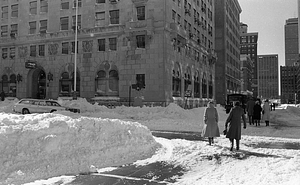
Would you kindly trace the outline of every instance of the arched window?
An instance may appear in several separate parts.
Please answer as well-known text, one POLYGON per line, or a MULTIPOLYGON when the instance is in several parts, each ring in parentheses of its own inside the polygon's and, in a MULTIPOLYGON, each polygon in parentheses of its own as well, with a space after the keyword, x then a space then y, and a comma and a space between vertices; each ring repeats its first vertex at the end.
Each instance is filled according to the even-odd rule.
MULTIPOLYGON (((74 73, 72 73, 71 77, 70 74, 68 72, 64 72, 61 74, 60 83, 60 92, 59 96, 66 96, 70 97, 73 96, 74 84, 74 73)), ((76 82, 76 90, 77 96, 80 96, 80 77, 78 72, 77 71, 76 82)))
POLYGON ((199 76, 199 72, 197 71, 195 72, 194 81, 194 97, 196 98, 200 98, 200 85, 199 76))
POLYGON ((96 79, 95 78, 96 84, 96 96, 119 96, 119 78, 118 71, 113 69, 111 70, 106 70, 108 71, 102 70, 98 71, 96 79))
POLYGON ((206 76, 206 75, 204 72, 202 80, 202 98, 207 98, 207 84, 206 79, 207 81, 206 76))
POLYGON ((180 97, 181 95, 181 76, 180 69, 178 64, 177 63, 173 70, 172 77, 172 86, 173 96, 176 97, 180 97))
POLYGON ((191 94, 190 89, 191 91, 191 83, 192 85, 191 80, 191 73, 190 68, 187 68, 187 70, 185 74, 184 83, 184 88, 185 96, 190 96, 191 94))
POLYGON ((209 84, 209 98, 213 98, 213 84, 212 75, 210 75, 209 84))

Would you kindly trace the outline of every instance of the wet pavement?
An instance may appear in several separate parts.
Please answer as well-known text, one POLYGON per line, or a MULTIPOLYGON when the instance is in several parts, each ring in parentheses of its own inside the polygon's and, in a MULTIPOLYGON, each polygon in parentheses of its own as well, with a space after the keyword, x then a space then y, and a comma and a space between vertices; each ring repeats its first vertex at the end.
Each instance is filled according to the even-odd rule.
POLYGON ((149 164, 145 166, 128 165, 122 166, 116 169, 111 171, 92 174, 80 175, 70 184, 75 185, 100 185, 98 184, 105 185, 140 185, 144 184, 151 185, 163 184, 174 183, 177 178, 182 175, 186 171, 180 166, 176 166, 162 162, 157 162, 155 163, 149 164))
POLYGON ((261 148, 278 149, 285 149, 300 150, 300 143, 292 142, 260 142, 260 143, 248 145, 254 148, 261 148))
MULTIPOLYGON (((143 184, 150 185, 167 184, 176 182, 176 179, 180 178, 186 171, 182 166, 176 166, 163 162, 156 162, 146 165, 142 166, 138 166, 131 164, 118 167, 111 171, 96 173, 84 174, 78 175, 74 181, 67 185, 145 185, 143 184)), ((184 139, 194 141, 206 141, 199 132, 181 132, 159 131, 152 131, 152 135, 157 137, 161 137, 169 139, 184 139)), ((292 143, 276 142, 272 143, 263 142, 259 143, 248 145, 255 148, 287 149, 300 150, 300 143, 292 143)), ((276 156, 264 155, 257 153, 248 151, 244 151, 240 153, 232 153, 233 157, 241 160, 250 157, 248 156, 265 157, 273 157, 275 158, 283 156, 276 156)), ((208 156, 208 160, 212 160, 214 158, 219 158, 222 156, 208 156)))

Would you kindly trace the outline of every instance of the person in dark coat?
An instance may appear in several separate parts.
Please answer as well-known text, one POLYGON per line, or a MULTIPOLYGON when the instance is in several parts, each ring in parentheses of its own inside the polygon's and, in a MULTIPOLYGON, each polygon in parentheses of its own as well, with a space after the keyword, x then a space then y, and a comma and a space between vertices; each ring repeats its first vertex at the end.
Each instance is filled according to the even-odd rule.
POLYGON ((246 107, 247 114, 249 121, 249 125, 253 124, 254 126, 253 113, 255 102, 253 98, 252 98, 247 102, 246 107))
POLYGON ((258 126, 256 125, 260 126, 261 115, 262 109, 262 108, 259 101, 256 101, 256 105, 255 103, 254 108, 253 117, 255 125, 258 126))
POLYGON ((218 126, 218 122, 219 118, 217 110, 214 106, 213 100, 208 103, 208 107, 205 109, 204 116, 204 123, 203 132, 202 130, 203 137, 208 137, 209 144, 210 146, 213 142, 214 144, 214 137, 220 137, 219 127, 218 126))
POLYGON ((234 138, 236 141, 236 149, 239 150, 239 142, 241 138, 241 119, 243 120, 244 126, 243 128, 246 129, 246 120, 244 112, 244 110, 241 106, 240 108, 240 102, 235 102, 235 104, 233 108, 231 110, 227 119, 225 123, 226 137, 227 139, 228 137, 231 143, 231 147, 230 149, 232 152, 234 145, 234 138), (228 131, 227 132, 228 123, 229 125, 228 131))

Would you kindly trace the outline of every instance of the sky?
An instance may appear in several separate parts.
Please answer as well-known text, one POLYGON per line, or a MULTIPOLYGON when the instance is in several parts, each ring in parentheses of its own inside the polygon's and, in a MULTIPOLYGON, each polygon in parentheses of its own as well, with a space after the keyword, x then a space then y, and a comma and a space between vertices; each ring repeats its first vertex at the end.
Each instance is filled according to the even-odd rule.
MULTIPOLYGON (((154 180, 160 185, 173 178, 177 181, 169 184, 188 185, 208 184, 213 185, 223 184, 227 185, 232 184, 246 185, 250 184, 281 185, 300 184, 300 159, 299 150, 283 148, 277 146, 288 144, 300 144, 299 132, 300 108, 284 105, 271 112, 270 127, 266 127, 262 120, 260 127, 250 126, 242 130, 242 139, 240 143, 240 151, 229 151, 229 140, 223 135, 215 139, 215 143, 211 146, 205 141, 189 141, 182 139, 168 139, 152 136, 150 130, 196 131, 201 132, 203 125, 203 115, 205 107, 186 110, 174 104, 164 107, 127 107, 123 106, 110 109, 103 106, 89 104, 86 100, 81 99, 74 101, 58 101, 65 106, 80 107, 81 113, 62 112, 24 115, 20 114, 15 114, 11 111, 15 101, 8 101, 0 102, 0 165, 0 185, 13 183, 17 185, 25 183, 25 185, 70 185, 79 177, 75 175, 66 175, 90 171, 91 180, 99 176, 106 176, 119 165, 131 163, 138 166, 161 163, 184 169, 181 175, 176 174, 168 179, 159 180, 160 176, 156 176, 150 171, 143 179, 149 176, 149 182, 154 180), (264 143, 268 146, 273 144, 274 148, 266 148, 259 145, 264 143)), ((217 106, 219 118, 219 131, 223 130, 227 115, 223 107, 217 106)), ((115 176, 112 178, 128 179, 133 178, 134 176, 115 176)), ((138 176, 134 179, 139 180, 138 176)))
POLYGON ((279 60, 279 66, 285 66, 285 57, 284 34, 284 29, 285 21, 290 18, 298 17, 297 6, 297 0, 238 0, 240 5, 242 9, 242 13, 240 15, 240 21, 248 25, 248 32, 258 32, 258 55, 271 54, 278 54, 279 60))

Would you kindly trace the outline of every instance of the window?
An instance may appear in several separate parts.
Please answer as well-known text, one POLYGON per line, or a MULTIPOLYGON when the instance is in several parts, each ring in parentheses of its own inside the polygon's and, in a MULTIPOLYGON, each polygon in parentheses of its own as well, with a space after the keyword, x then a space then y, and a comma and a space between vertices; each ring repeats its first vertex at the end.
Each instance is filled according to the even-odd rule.
POLYGON ((96 90, 96 96, 118 96, 119 92, 119 82, 118 71, 116 70, 112 70, 108 71, 108 70, 103 69, 97 72, 96 83, 95 82, 96 86, 95 88, 96 90))
MULTIPOLYGON (((78 6, 78 7, 82 7, 82 0, 77 0, 78 6)), ((74 0, 73 6, 75 9, 76 5, 76 0, 74 0)))
POLYGON ((14 5, 12 5, 11 8, 11 17, 13 18, 17 18, 18 16, 18 4, 14 5))
MULTIPOLYGON (((76 16, 72 16, 72 28, 75 32, 76 22, 76 16)), ((81 27, 81 15, 77 15, 77 24, 79 30, 81 27)))
POLYGON ((68 30, 69 21, 68 17, 61 17, 60 20, 61 30, 68 30))
POLYGON ((109 12, 110 16, 110 23, 113 24, 119 24, 119 10, 114 10, 109 12))
POLYGON ((103 3, 105 3, 105 0, 96 0, 97 5, 98 4, 103 3))
POLYGON ((14 34, 14 36, 17 35, 18 31, 18 25, 16 24, 12 24, 11 27, 11 35, 14 34))
POLYGON ((29 22, 29 34, 35 34, 36 32, 36 21, 32 21, 34 22, 29 22))
MULTIPOLYGON (((72 53, 75 53, 75 42, 72 42, 72 53)), ((78 54, 78 50, 79 46, 78 48, 79 44, 78 46, 78 40, 77 43, 77 52, 78 54)))
POLYGON ((145 6, 139 6, 141 7, 137 7, 137 19, 140 20, 145 20, 145 6))
POLYGON ((105 51, 105 39, 98 39, 98 51, 105 51))
POLYGON ((6 59, 8 56, 8 48, 2 48, 2 59, 6 59))
POLYGON ((36 47, 37 46, 33 45, 31 46, 30 47, 30 56, 32 57, 36 57, 36 47))
POLYGON ((13 59, 15 58, 15 47, 11 47, 10 50, 10 58, 13 59))
POLYGON ((145 48, 145 35, 138 35, 136 36, 137 44, 137 48, 145 48))
POLYGON ((41 20, 40 23, 40 33, 46 33, 47 31, 47 20, 41 20))
POLYGON ((96 16, 95 14, 96 20, 95 24, 97 24, 94 26, 104 26, 105 22, 105 12, 96 12, 96 16))
POLYGON ((48 13, 48 0, 40 0, 40 12, 46 13, 47 11, 48 13))
POLYGON ((109 38, 109 49, 112 50, 117 50, 117 39, 115 38, 109 38))
MULTIPOLYGON (((60 91, 59 96, 72 96, 72 92, 74 85, 74 73, 70 75, 69 74, 68 72, 63 72, 61 75, 60 79, 60 83, 59 90, 60 91)), ((80 75, 77 71, 76 78, 76 91, 77 96, 80 96, 80 75)))
POLYGON ((3 6, 2 9, 2 19, 8 19, 8 6, 3 6))
POLYGON ((69 9, 69 2, 61 2, 61 8, 62 10, 66 10, 69 9))
POLYGON ((62 45, 62 54, 68 54, 69 47, 69 43, 67 42, 63 42, 62 45))
POLYGON ((7 37, 8 35, 8 27, 6 24, 5 26, 1 26, 1 37, 7 37))
POLYGON ((39 56, 45 56, 45 45, 39 45, 39 56))
POLYGON ((37 1, 34 1, 30 2, 30 10, 29 10, 31 15, 36 15, 37 13, 37 1))
POLYGON ((176 19, 176 11, 172 10, 172 19, 175 23, 176 19))
POLYGON ((145 88, 145 74, 136 74, 136 84, 137 84, 139 89, 144 88, 145 88))
POLYGON ((178 13, 177 18, 177 24, 180 25, 181 25, 181 17, 178 13))

